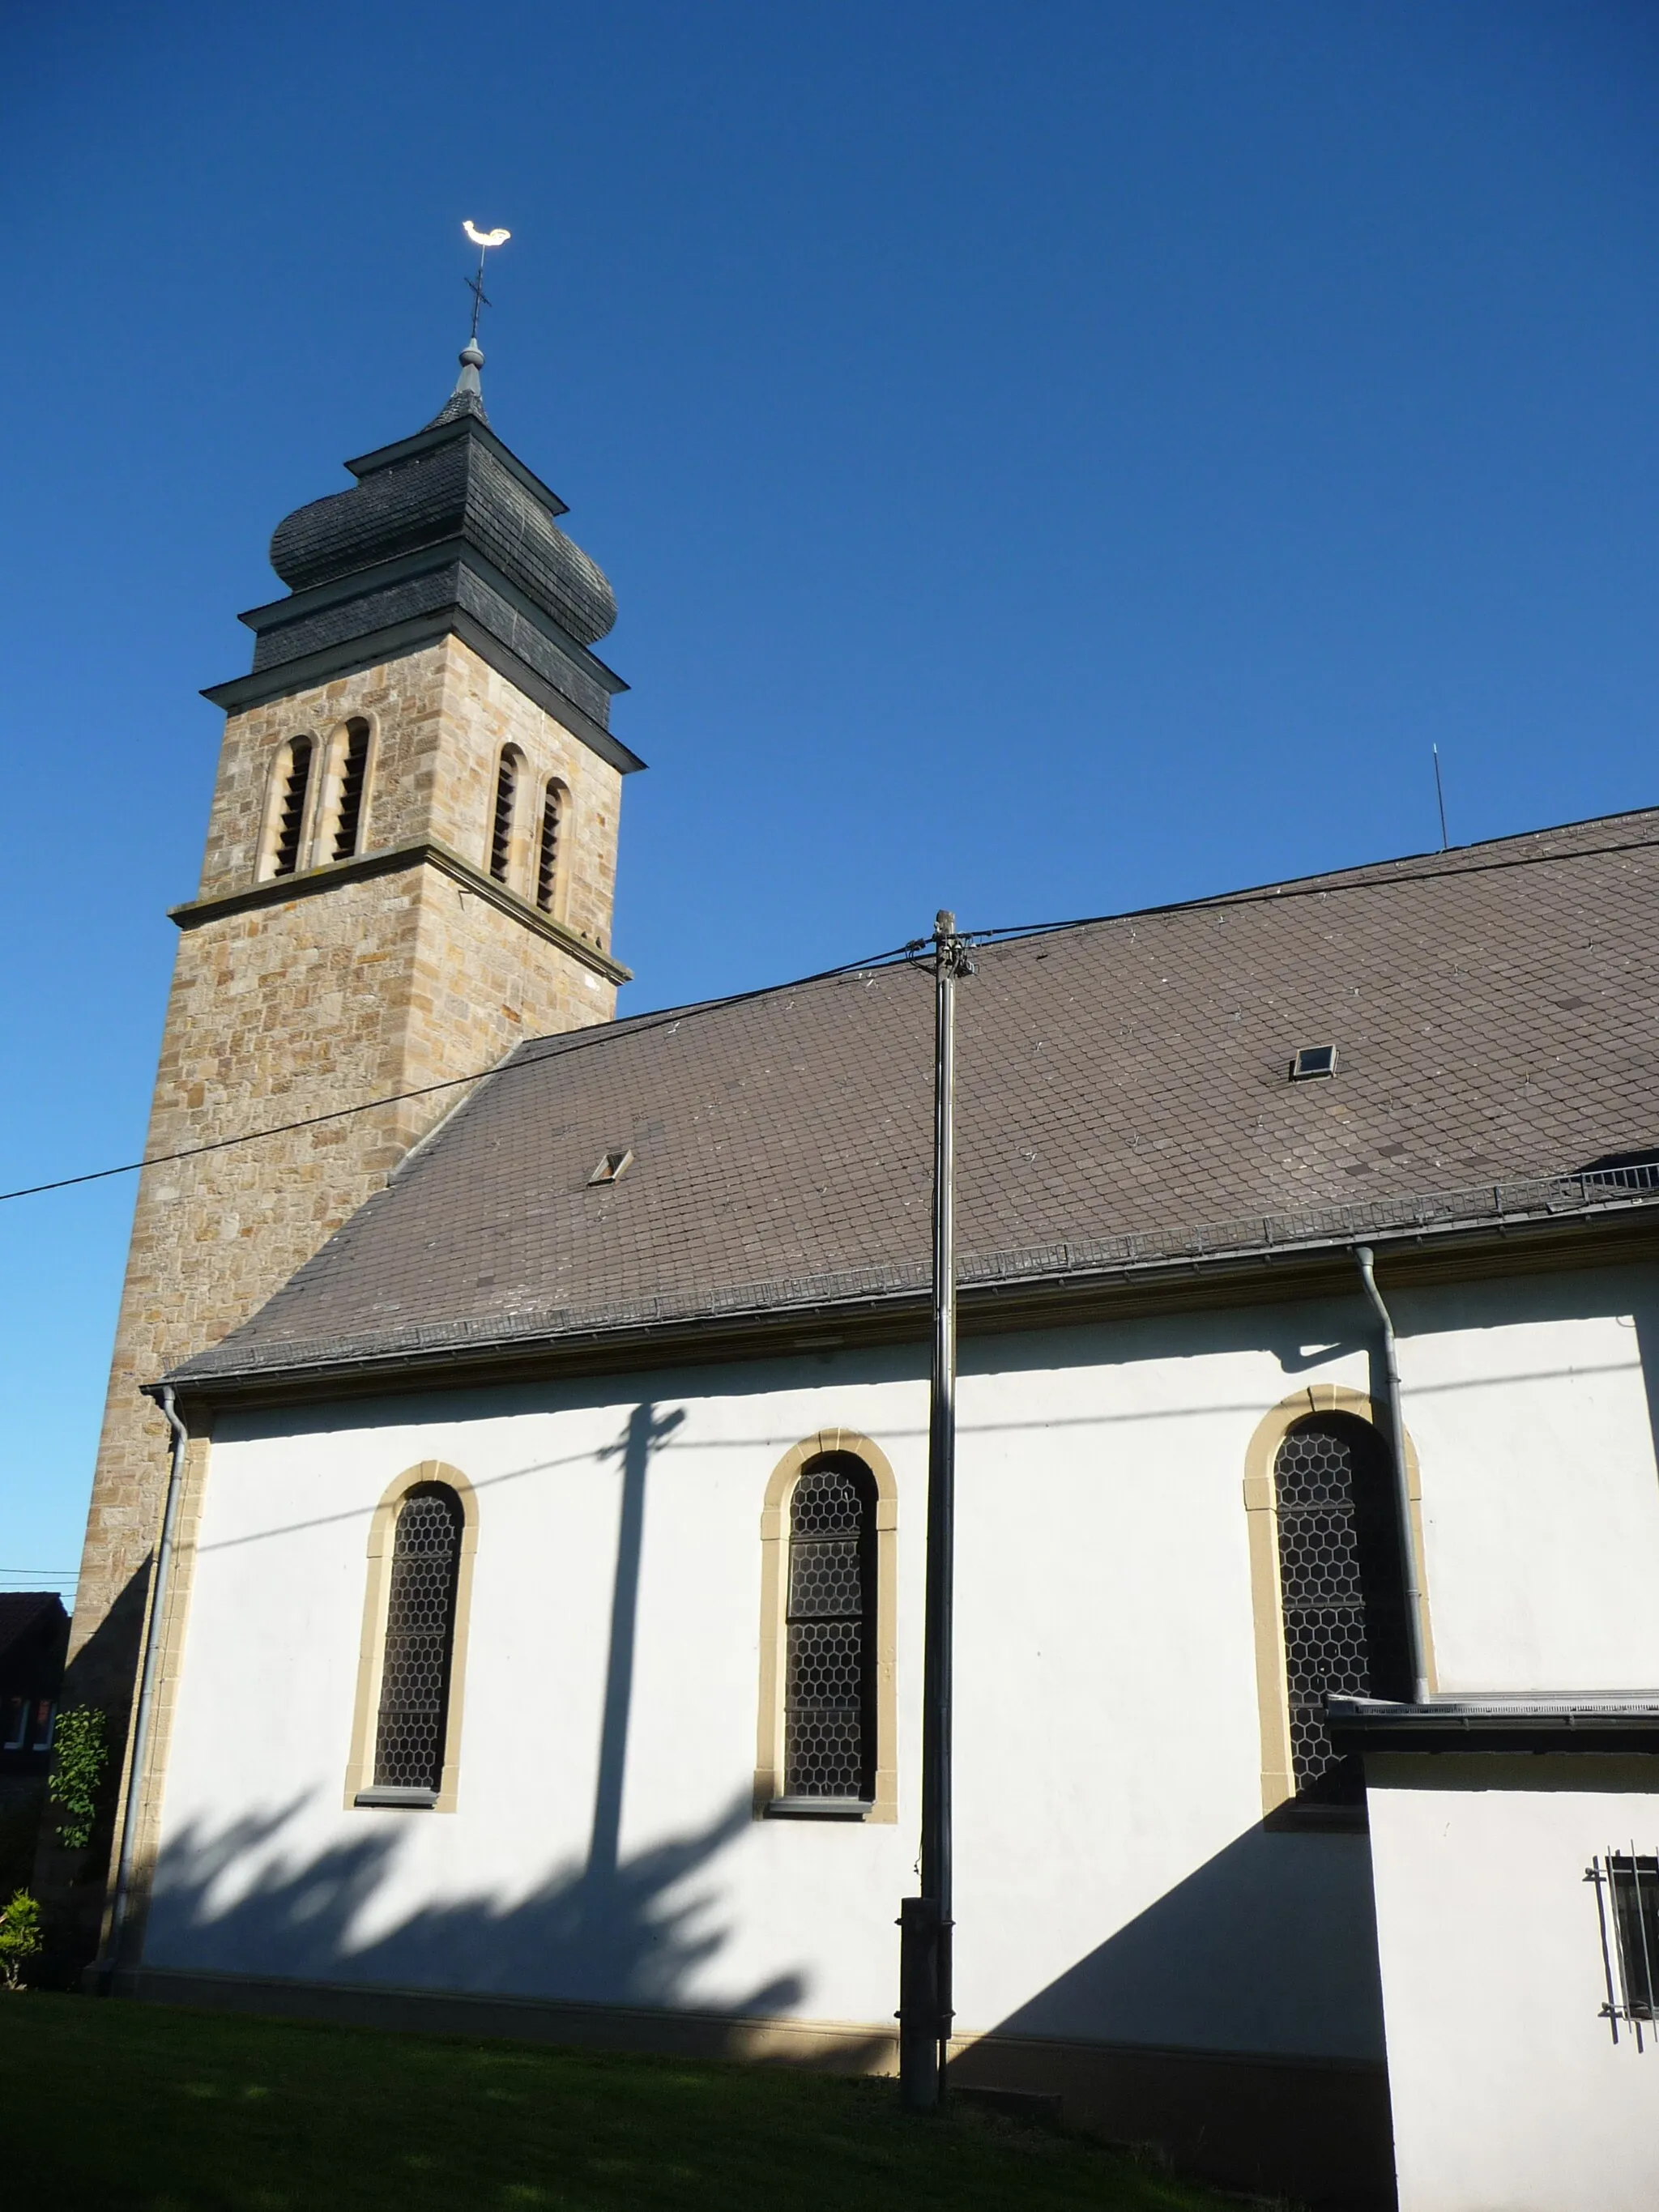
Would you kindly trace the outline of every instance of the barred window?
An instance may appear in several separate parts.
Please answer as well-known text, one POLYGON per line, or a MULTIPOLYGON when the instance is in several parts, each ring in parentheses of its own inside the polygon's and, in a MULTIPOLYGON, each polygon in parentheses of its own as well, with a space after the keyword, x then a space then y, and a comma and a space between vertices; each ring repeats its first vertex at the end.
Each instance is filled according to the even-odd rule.
POLYGON ((273 815, 268 842, 268 873, 277 878, 295 873, 298 868, 314 747, 312 738, 301 734, 290 740, 278 771, 273 815))
POLYGON ((385 1637, 374 1776, 374 1789, 435 1794, 442 1784, 463 1517, 460 1498, 445 1484, 422 1484, 410 1490, 399 1510, 395 1529, 385 1637))
POLYGON ((504 884, 508 881, 513 855, 513 837, 520 758, 514 748, 507 747, 500 757, 493 809, 488 862, 490 877, 504 884))
POLYGON ((1399 1536, 1389 1457, 1374 1428, 1357 1418, 1331 1413, 1302 1421, 1283 1438, 1275 1462, 1279 1561, 1293 1778, 1299 1799, 1352 1799, 1363 1792, 1363 1765, 1357 1755, 1339 1756, 1329 1737, 1323 1705, 1327 1693, 1400 1698, 1409 1695, 1410 1678, 1399 1536))
POLYGON ((1611 2020, 1614 2041, 1618 2041, 1618 2023, 1622 2021, 1633 2025, 1638 2050, 1644 2045, 1644 2028, 1659 2024, 1659 1856, 1640 1855, 1633 1846, 1598 1855, 1586 1875, 1595 1882, 1601 1919, 1601 1944, 1607 1983, 1607 2001, 1601 2012, 1611 2020))
POLYGON ((809 1462, 796 1482, 790 1503, 785 1710, 785 1791, 787 1797, 868 1802, 873 1797, 875 1746, 873 1639, 875 1585, 875 1484, 869 1470, 856 1458, 836 1454, 809 1462))
POLYGON ((562 823, 563 793, 556 781, 550 781, 545 789, 540 829, 537 888, 537 903, 541 911, 550 914, 554 908, 557 881, 560 840, 562 823))
POLYGON ((347 725, 343 747, 339 760, 339 781, 331 855, 336 862, 354 857, 358 849, 370 735, 368 722, 356 717, 347 725))

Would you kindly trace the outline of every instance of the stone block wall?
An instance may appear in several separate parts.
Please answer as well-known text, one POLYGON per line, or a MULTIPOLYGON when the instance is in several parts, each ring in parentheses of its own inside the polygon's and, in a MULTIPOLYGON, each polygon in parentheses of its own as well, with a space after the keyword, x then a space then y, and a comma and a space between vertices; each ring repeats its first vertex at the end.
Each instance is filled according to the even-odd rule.
MULTIPOLYGON (((287 740, 306 733, 325 751, 332 733, 352 717, 368 720, 374 740, 358 842, 358 853, 394 849, 429 839, 480 869, 488 869, 497 765, 504 745, 513 744, 523 757, 508 888, 532 901, 542 799, 550 779, 568 794, 560 837, 560 881, 554 916, 603 951, 609 951, 622 778, 617 770, 453 635, 392 662, 249 708, 228 720, 210 814, 198 899, 243 890, 257 879, 261 838, 287 740)), ((302 863, 325 860, 326 808, 319 803, 321 769, 315 769, 302 863)))
MULTIPOLYGON (((522 1039, 612 1018, 616 984, 611 962, 551 939, 524 896, 534 884, 522 872, 507 898, 470 889, 441 866, 417 860, 382 873, 327 867, 295 876, 293 896, 252 906, 215 904, 252 886, 272 760, 296 730, 325 739, 349 715, 368 716, 375 732, 360 854, 434 842, 483 866, 501 744, 520 747, 534 790, 556 775, 570 794, 559 918, 575 936, 609 951, 621 777, 454 638, 229 720, 213 800, 199 901, 178 913, 182 927, 145 1150, 151 1158, 485 1071, 522 1039)), ((119 1732, 134 1684, 149 1556, 157 1534, 169 1460, 166 1425, 140 1387, 245 1321, 370 1196, 410 1147, 467 1094, 460 1088, 145 1169, 141 1177, 83 1555, 65 1698, 106 1705, 119 1732)))

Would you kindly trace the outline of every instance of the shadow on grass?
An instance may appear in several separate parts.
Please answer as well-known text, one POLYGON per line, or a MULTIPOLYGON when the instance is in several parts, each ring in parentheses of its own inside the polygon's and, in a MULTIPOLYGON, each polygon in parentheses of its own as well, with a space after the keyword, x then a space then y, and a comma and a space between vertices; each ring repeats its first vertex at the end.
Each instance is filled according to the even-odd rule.
POLYGON ((530 2207, 592 2212, 1221 2212, 1218 2199, 1066 2137, 964 2112, 942 2121, 907 2119, 891 2084, 746 2068, 265 2020, 70 1997, 29 1996, 0 2005, 0 2079, 30 2078, 29 2125, 8 2144, 7 2185, 15 2202, 67 2212, 501 2212, 530 2207))

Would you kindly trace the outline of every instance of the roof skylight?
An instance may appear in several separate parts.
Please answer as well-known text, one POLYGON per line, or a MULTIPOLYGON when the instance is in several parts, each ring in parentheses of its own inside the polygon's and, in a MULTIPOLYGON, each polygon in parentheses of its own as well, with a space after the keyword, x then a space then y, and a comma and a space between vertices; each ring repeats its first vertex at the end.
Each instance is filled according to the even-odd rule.
POLYGON ((1299 1081, 1334 1077, 1337 1066, 1337 1048, 1333 1044, 1302 1047, 1296 1051, 1290 1068, 1290 1080, 1299 1081))

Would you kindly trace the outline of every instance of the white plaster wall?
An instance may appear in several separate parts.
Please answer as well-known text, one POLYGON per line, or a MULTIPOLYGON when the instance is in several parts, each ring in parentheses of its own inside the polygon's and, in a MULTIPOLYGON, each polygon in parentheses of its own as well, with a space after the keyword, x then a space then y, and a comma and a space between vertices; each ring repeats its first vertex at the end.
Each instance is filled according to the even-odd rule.
POLYGON ((1643 1333, 1654 1346, 1652 1292, 1646 1274, 1627 1272, 1401 1297, 1395 1300, 1406 1419, 1422 1462, 1425 1546, 1440 1689, 1468 1692, 1659 1687, 1659 1489, 1642 1354, 1643 1333))
MULTIPOLYGON (((887 2023, 896 2001, 897 1899, 915 1886, 927 1387, 919 1352, 834 1355, 227 1421, 213 1449, 163 1814, 164 1871, 146 1950, 151 1963, 887 2023), (753 1820, 762 1493, 781 1455, 826 1425, 868 1433, 891 1460, 900 1492, 900 1821, 896 1826, 753 1820), (452 1462, 477 1488, 479 1534, 465 1680, 459 1811, 445 1815, 343 1807, 370 1513, 398 1474, 428 1457, 452 1462), (650 1422, 633 1638, 620 1656, 609 1648, 628 1437, 650 1422), (624 1763, 601 1755, 607 1702, 624 1763)), ((1369 1387, 1368 1338, 1357 1300, 968 1342, 961 1390, 957 1608, 957 2012, 963 2027, 1252 2051, 1379 2057, 1381 2023, 1366 1838, 1263 1830, 1252 1605, 1241 1480, 1247 1443, 1266 1411, 1310 1381, 1369 1387)), ((1478 1680, 1514 1674, 1532 1650, 1559 1668, 1649 1679, 1651 1609, 1607 1641, 1602 1551, 1559 1547, 1540 1516, 1522 1553, 1506 1520, 1517 1479, 1543 1489, 1573 1439, 1594 1431, 1596 1493, 1640 1562, 1659 1557, 1659 1497, 1644 1398, 1606 1350, 1631 1348, 1629 1282, 1557 1290, 1557 1311, 1419 1301, 1405 1347, 1409 1413, 1422 1458, 1436 1641, 1478 1680), (1508 1578, 1539 1577, 1534 1644, 1516 1648, 1480 1568, 1480 1528, 1508 1578), (1459 1408, 1480 1398, 1498 1418, 1469 1425, 1459 1408), (1511 1419, 1504 1361, 1525 1402, 1511 1419)))
POLYGON ((1595 1889, 1583 1877, 1593 1857, 1613 1846, 1652 1851, 1659 1841, 1659 1797, 1638 1762, 1577 1759, 1382 1760, 1373 1771, 1390 1780, 1369 1794, 1401 2212, 1649 2212, 1659 2200, 1659 2050, 1650 2030, 1642 2052, 1626 2026, 1616 2045, 1600 2009, 1607 1996, 1595 1889))

